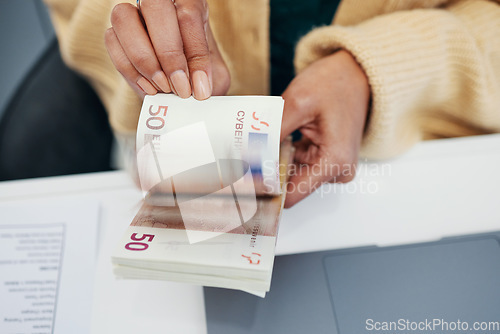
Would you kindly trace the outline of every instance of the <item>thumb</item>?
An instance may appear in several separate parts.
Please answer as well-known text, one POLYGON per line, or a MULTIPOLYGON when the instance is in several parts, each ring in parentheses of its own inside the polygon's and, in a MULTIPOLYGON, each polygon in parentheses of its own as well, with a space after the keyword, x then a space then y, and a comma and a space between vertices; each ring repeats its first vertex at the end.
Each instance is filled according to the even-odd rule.
POLYGON ((212 71, 209 76, 210 83, 213 88, 213 95, 219 96, 226 95, 229 89, 231 80, 229 71, 220 51, 214 37, 211 29, 210 24, 207 23, 207 37, 212 65, 212 71))

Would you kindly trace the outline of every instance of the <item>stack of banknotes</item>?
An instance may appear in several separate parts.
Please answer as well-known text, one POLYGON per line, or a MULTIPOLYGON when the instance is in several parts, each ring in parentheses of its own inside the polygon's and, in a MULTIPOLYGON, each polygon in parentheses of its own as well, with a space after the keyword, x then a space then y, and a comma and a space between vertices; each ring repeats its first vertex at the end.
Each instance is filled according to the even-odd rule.
POLYGON ((284 200, 286 169, 293 156, 291 141, 287 140, 280 144, 280 135, 283 101, 281 97, 248 96, 234 97, 213 97, 207 100, 181 99, 172 95, 159 94, 145 97, 139 121, 137 136, 137 167, 144 200, 142 206, 123 236, 112 256, 115 275, 122 278, 167 280, 209 286, 238 289, 263 297, 270 287, 275 251, 276 238, 284 200))

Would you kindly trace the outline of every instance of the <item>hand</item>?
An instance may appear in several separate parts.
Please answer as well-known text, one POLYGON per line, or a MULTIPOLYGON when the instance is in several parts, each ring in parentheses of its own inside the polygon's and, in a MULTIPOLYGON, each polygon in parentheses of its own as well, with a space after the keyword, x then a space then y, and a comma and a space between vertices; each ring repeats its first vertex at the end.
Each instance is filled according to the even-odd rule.
POLYGON ((342 50, 313 63, 295 77, 283 94, 285 104, 281 135, 282 140, 298 128, 302 135, 302 139, 296 143, 295 164, 295 169, 291 168, 286 198, 285 207, 291 207, 307 196, 324 182, 349 182, 354 178, 355 170, 369 106, 370 92, 368 81, 362 69, 349 52, 342 50))
POLYGON ((212 95, 223 95, 227 93, 230 81, 229 73, 218 49, 208 22, 208 6, 205 0, 176 0, 175 2, 167 0, 142 0, 140 12, 135 6, 123 2, 114 7, 111 16, 112 27, 105 32, 105 43, 113 64, 139 96, 143 97, 147 94, 153 95, 159 92, 173 92, 184 99, 192 95, 199 100, 203 100, 212 95))

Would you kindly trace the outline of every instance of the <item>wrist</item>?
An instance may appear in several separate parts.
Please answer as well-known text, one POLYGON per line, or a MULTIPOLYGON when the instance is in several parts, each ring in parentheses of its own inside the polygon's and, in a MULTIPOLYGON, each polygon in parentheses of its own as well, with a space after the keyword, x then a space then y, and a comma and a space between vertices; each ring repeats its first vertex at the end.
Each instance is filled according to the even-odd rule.
POLYGON ((350 52, 344 49, 342 49, 331 55, 335 57, 337 65, 345 78, 347 82, 344 88, 348 90, 355 88, 356 94, 361 100, 369 102, 371 96, 371 92, 368 78, 365 72, 361 66, 350 52))

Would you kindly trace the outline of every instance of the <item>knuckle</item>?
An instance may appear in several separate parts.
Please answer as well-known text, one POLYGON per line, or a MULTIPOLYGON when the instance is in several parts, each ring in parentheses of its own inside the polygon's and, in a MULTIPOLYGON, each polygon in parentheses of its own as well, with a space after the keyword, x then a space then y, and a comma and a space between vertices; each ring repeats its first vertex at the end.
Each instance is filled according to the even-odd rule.
POLYGON ((174 61, 174 59, 178 59, 184 57, 184 51, 180 49, 169 50, 165 49, 166 50, 159 50, 157 53, 158 58, 163 62, 168 63, 170 63, 174 61))
POLYGON ((128 61, 128 60, 123 57, 118 57, 114 59, 112 59, 112 60, 114 64, 117 71, 125 77, 127 76, 129 71, 130 65, 128 61))
POLYGON ((137 50, 133 56, 131 57, 132 62, 135 66, 136 68, 144 70, 145 69, 149 67, 150 60, 151 60, 149 55, 146 51, 137 50))
POLYGON ((350 182, 355 178, 356 174, 356 165, 357 165, 352 156, 354 154, 350 153, 344 153, 344 155, 337 155, 337 159, 336 160, 339 166, 339 179, 344 183, 350 182))
POLYGON ((200 50, 194 50, 196 51, 191 51, 187 58, 188 63, 190 67, 204 67, 210 61, 209 54, 200 50))
POLYGON ((123 77, 128 78, 128 72, 127 72, 125 64, 120 60, 119 60, 115 62, 115 67, 116 69, 123 77))
POLYGON ((325 175, 329 178, 328 182, 335 183, 339 182, 342 183, 346 183, 351 181, 355 178, 356 174, 357 166, 357 154, 355 151, 348 148, 341 149, 338 144, 333 147, 326 148, 326 152, 322 153, 325 164, 325 170, 329 172, 325 175))
POLYGON ((308 110, 310 106, 309 105, 308 99, 303 97, 302 94, 297 94, 291 91, 288 91, 283 94, 283 97, 285 101, 285 108, 292 110, 296 112, 304 112, 308 110))
POLYGON ((180 24, 184 24, 188 26, 196 24, 203 22, 203 18, 202 11, 199 6, 189 3, 182 2, 181 4, 177 5, 177 14, 178 20, 180 24))

